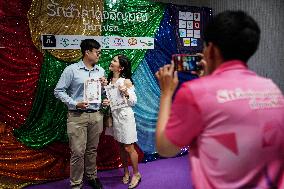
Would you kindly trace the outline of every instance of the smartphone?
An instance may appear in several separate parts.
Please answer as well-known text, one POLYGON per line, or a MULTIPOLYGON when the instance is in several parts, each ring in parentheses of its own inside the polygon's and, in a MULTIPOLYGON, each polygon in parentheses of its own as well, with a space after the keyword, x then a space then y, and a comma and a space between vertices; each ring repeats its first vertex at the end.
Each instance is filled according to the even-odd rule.
POLYGON ((183 54, 173 54, 172 57, 173 63, 174 61, 174 66, 176 71, 185 72, 197 71, 201 69, 201 67, 197 63, 201 61, 201 57, 199 55, 183 54))

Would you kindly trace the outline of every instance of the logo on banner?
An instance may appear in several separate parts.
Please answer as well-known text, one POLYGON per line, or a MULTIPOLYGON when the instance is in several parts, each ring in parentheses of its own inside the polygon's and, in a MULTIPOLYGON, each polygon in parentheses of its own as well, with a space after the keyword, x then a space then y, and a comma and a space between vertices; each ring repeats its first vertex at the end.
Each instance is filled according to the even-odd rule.
POLYGON ((153 42, 149 40, 147 41, 140 40, 140 43, 144 45, 142 46, 152 46, 155 44, 153 42))
POLYGON ((128 40, 128 44, 131 46, 133 46, 137 44, 137 39, 135 38, 131 38, 128 40))
POLYGON ((56 39, 54 35, 43 35, 42 41, 43 39, 42 44, 43 42, 43 47, 56 47, 56 39))
POLYGON ((109 48, 110 46, 110 41, 109 37, 104 37, 102 40, 102 44, 104 47, 105 48, 109 48))
POLYGON ((116 37, 113 42, 114 42, 114 46, 125 46, 124 41, 122 38, 116 37))

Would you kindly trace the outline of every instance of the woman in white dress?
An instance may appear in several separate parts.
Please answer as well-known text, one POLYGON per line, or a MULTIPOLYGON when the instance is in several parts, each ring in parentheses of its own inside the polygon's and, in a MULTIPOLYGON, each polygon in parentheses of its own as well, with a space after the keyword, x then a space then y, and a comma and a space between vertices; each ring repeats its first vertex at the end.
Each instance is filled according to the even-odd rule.
POLYGON ((138 156, 137 152, 134 147, 134 143, 137 142, 137 136, 136 125, 134 115, 132 108, 136 103, 137 99, 132 82, 131 75, 131 64, 129 60, 126 56, 122 55, 118 55, 113 58, 109 67, 110 72, 108 76, 108 80, 109 84, 112 84, 117 86, 121 94, 126 100, 127 103, 123 107, 116 109, 112 109, 111 111, 113 119, 113 137, 119 142, 120 146, 120 154, 123 165, 124 171, 124 175, 121 181, 125 184, 129 184, 128 188, 133 188, 137 187, 141 180, 141 175, 138 170, 138 156), (130 175, 127 160, 129 155, 131 160, 133 170, 133 174, 130 184, 130 175))

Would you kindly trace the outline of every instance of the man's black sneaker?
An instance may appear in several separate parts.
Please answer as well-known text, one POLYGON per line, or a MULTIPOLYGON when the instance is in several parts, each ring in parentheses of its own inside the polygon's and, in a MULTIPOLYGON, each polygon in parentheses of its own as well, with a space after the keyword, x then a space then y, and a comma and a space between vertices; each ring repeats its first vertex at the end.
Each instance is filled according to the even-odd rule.
POLYGON ((103 189, 103 187, 99 179, 97 178, 95 179, 88 180, 89 185, 94 189, 103 189))

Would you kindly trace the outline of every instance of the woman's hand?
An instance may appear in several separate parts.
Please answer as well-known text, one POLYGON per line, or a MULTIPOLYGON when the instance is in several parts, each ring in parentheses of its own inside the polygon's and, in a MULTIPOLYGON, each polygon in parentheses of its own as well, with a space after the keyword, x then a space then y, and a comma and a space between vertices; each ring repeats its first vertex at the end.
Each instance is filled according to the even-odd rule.
POLYGON ((129 97, 127 96, 129 96, 126 85, 120 85, 122 86, 118 86, 118 88, 123 96, 129 97))
POLYGON ((89 103, 87 102, 78 102, 76 106, 76 109, 87 109, 89 107, 89 103))
POLYGON ((109 106, 110 104, 110 100, 106 98, 104 100, 103 98, 102 105, 105 106, 109 106))
POLYGON ((162 96, 163 95, 166 95, 173 96, 174 92, 176 89, 178 85, 178 80, 177 71, 174 71, 174 63, 172 62, 173 63, 164 66, 159 69, 160 70, 155 73, 157 74, 155 74, 159 82, 160 87, 162 96))

